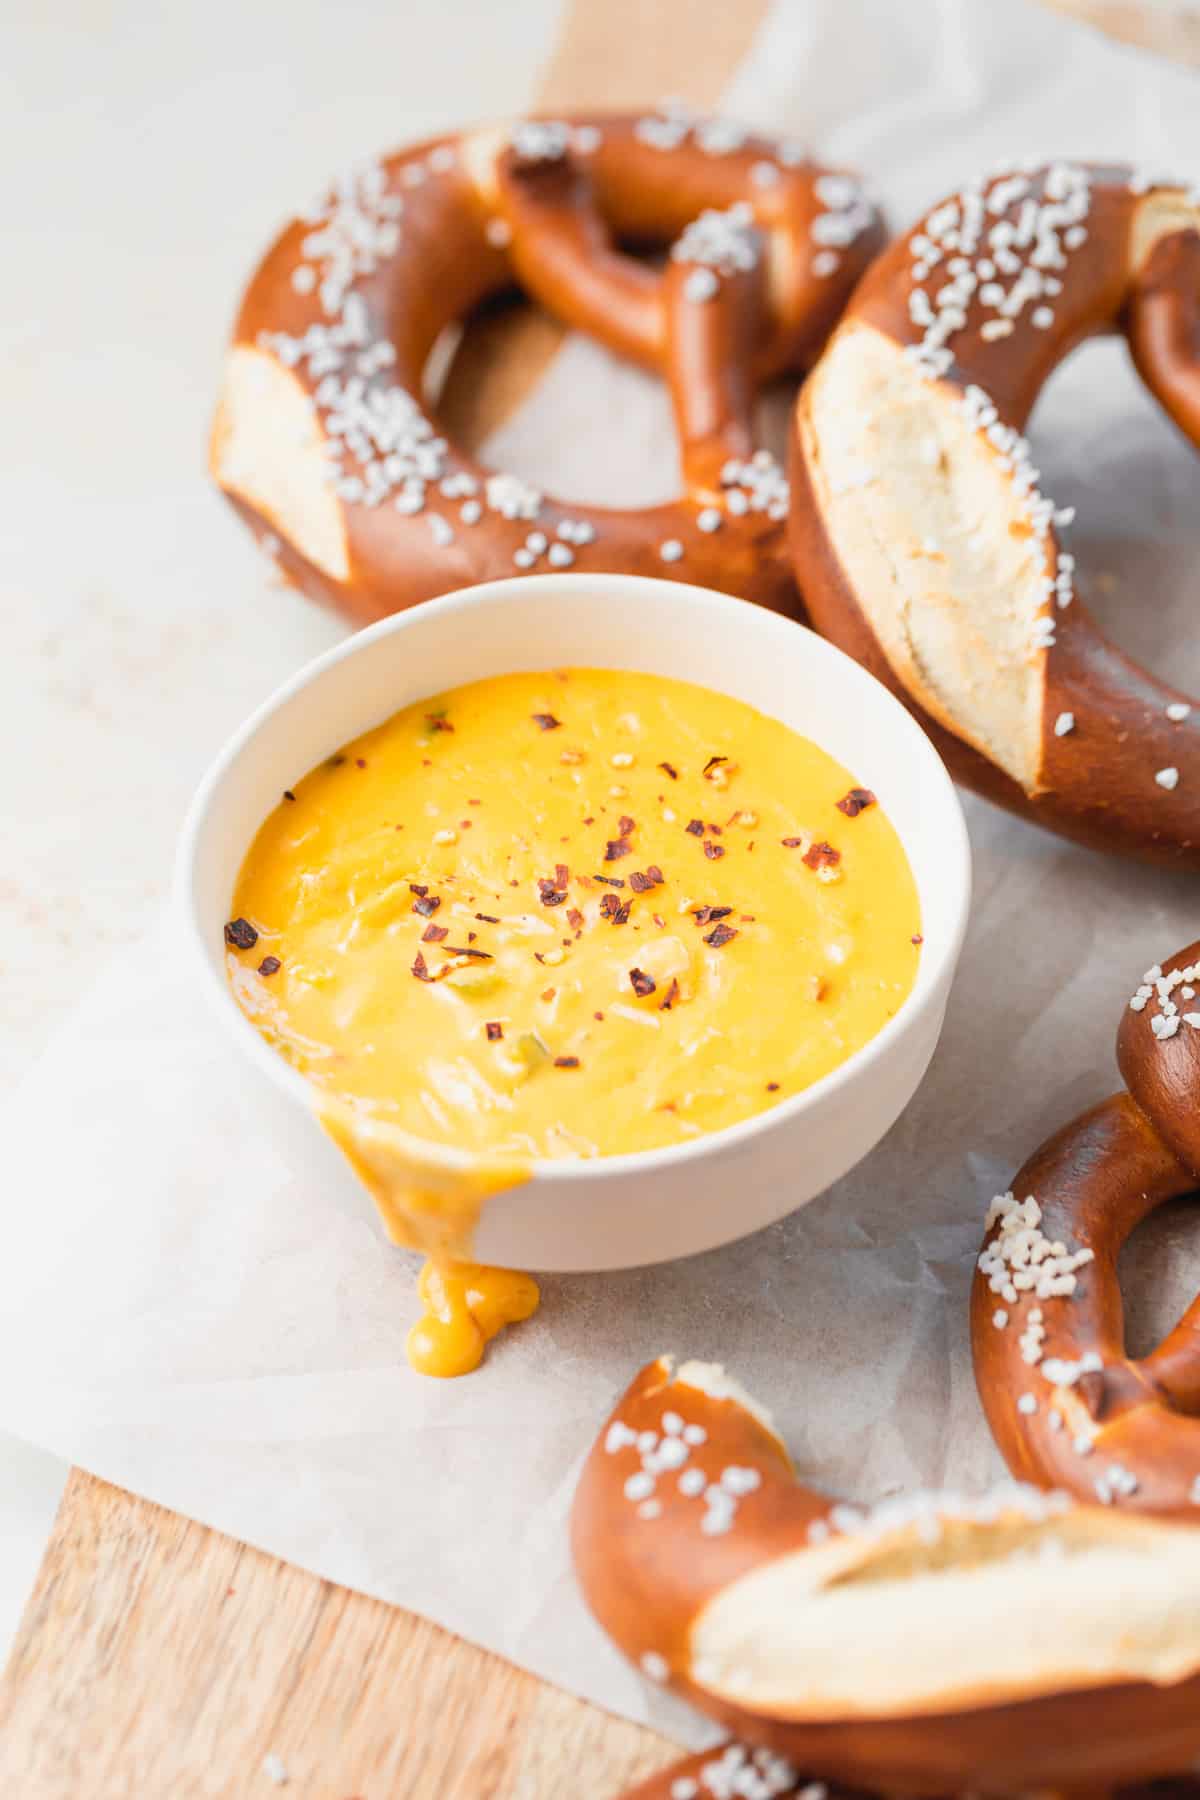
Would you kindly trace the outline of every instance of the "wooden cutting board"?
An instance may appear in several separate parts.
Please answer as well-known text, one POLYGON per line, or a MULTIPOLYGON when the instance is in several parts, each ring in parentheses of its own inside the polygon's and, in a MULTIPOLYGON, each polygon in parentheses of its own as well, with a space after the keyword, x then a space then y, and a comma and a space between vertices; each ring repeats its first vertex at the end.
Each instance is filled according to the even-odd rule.
MULTIPOLYGON (((280 1792, 322 1800, 602 1800, 671 1759, 673 1749, 652 1732, 615 1720, 400 1609, 344 1590, 76 1471, 70 1476, 53 1533, 0 1690, 0 1793, 15 1800, 231 1800, 280 1792)), ((703 105, 715 102, 766 8, 766 0, 716 7, 703 0, 573 0, 540 92, 544 108, 647 104, 670 91, 703 105), (632 75, 629 45, 639 46, 632 75)), ((447 403, 456 431, 478 439, 516 403, 558 344, 552 324, 509 319, 469 346, 451 378, 447 403)), ((1200 66, 1200 15, 1197 11, 1082 0, 1046 0, 1060 10, 1098 22, 1117 36, 1200 66)))

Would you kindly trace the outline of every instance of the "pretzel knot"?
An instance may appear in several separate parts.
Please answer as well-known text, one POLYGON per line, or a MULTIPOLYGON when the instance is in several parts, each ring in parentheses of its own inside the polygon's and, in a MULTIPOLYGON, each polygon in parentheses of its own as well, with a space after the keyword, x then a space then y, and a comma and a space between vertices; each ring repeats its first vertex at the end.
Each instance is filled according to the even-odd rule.
POLYGON ((281 235, 253 276, 238 317, 213 432, 211 466, 217 482, 293 583, 365 622, 455 586, 517 573, 581 567, 663 575, 724 589, 788 612, 798 605, 785 540, 788 484, 774 457, 756 445, 753 409, 762 383, 812 363, 882 236, 880 219, 854 177, 814 165, 796 148, 670 108, 660 116, 535 121, 428 142, 355 171, 281 235), (557 501, 515 476, 488 470, 445 436, 423 390, 427 366, 438 340, 486 298, 516 285, 561 319, 667 380, 680 441, 683 489, 678 501, 638 511, 602 509, 557 501), (671 247, 661 271, 630 252, 671 247))
POLYGON ((959 780, 1043 826, 1102 849, 1200 868, 1200 716, 1189 697, 1129 662, 1104 638, 1084 607, 1069 531, 1074 514, 1045 494, 1023 428, 1047 376, 1086 337, 1123 332, 1140 376, 1193 444, 1200 445, 1200 189, 1146 179, 1119 167, 1007 164, 938 205, 877 260, 799 398, 794 422, 792 531, 798 581, 815 625, 884 680, 921 720, 959 780))
POLYGON ((896 1794, 983 1792, 995 1795, 1117 1782, 1187 1768, 1200 1752, 1200 1533, 1170 1522, 1126 1516, 1013 1482, 980 1497, 918 1491, 857 1507, 799 1482, 769 1416, 717 1367, 660 1358, 636 1376, 585 1461, 571 1517, 573 1560, 584 1596, 603 1629, 649 1681, 669 1686, 735 1734, 741 1743, 677 1771, 648 1788, 646 1800, 771 1799, 805 1787, 797 1772, 896 1794))
POLYGON ((1140 1361, 1126 1355, 1117 1267, 1122 1246, 1135 1227, 1162 1203, 1200 1187, 1200 941, 1149 972, 1123 1017, 1117 1042, 1119 1068, 1129 1090, 1111 1097, 1058 1132, 1020 1169, 1011 1192, 994 1202, 972 1292, 972 1340, 979 1393, 994 1437, 1015 1475, 1110 1507, 1200 1519, 1200 1300, 1195 1301, 1160 1346, 1140 1361))

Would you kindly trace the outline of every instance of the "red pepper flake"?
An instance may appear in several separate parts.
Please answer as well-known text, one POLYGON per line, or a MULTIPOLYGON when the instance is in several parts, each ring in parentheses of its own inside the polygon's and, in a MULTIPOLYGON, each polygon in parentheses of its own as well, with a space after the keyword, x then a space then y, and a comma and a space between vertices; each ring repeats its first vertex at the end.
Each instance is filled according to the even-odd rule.
POLYGON ((224 928, 224 936, 226 943, 233 947, 245 950, 251 949, 258 940, 258 931, 243 917, 227 922, 224 928))
POLYGON ((680 985, 677 978, 672 978, 670 985, 664 998, 660 1003, 659 1010, 671 1010, 680 995, 680 985))
POLYGON ((433 712, 425 715, 425 722, 428 729, 433 732, 453 733, 455 728, 444 712, 433 712))
POLYGON ((705 936, 704 942, 714 948, 720 948, 738 936, 737 930, 722 923, 715 926, 712 932, 705 936))
POLYGON ((658 886, 665 883, 665 877, 661 869, 657 864, 650 864, 647 868, 646 873, 651 882, 658 886))
POLYGON ((556 887, 554 881, 549 878, 539 878, 538 883, 539 898, 542 905, 549 907, 555 907, 562 904, 568 897, 565 890, 556 887))
POLYGON ((911 943, 915 946, 919 946, 923 944, 924 940, 922 934, 914 934, 911 939, 911 943))
POLYGON ((554 1065, 556 1068, 569 1069, 577 1069, 580 1065, 580 1061, 578 1057, 570 1056, 561 1056, 554 1059, 554 1065))
POLYGON ((468 936, 468 944, 473 944, 475 941, 478 935, 472 931, 468 931, 467 938, 468 936))
POLYGON ((798 836, 784 838, 781 842, 782 846, 790 849, 801 848, 805 845, 805 838, 798 836))
POLYGON ((837 803, 837 809, 851 819, 876 803, 876 797, 871 791, 864 788, 854 787, 837 803))
POLYGON ((603 874, 597 873, 593 879, 597 881, 616 888, 622 888, 626 885, 624 878, 611 877, 603 874))
POLYGON ((631 816, 623 815, 619 818, 618 825, 618 829, 619 835, 623 838, 628 837, 636 828, 636 822, 631 816))
POLYGON ((555 884, 558 888, 565 889, 569 881, 569 870, 567 864, 557 863, 555 869, 555 884))
POLYGON ((604 1013, 601 1011, 595 1011, 593 1017, 598 1022, 603 1022, 605 1017, 604 1013))
POLYGON ((561 727, 561 721, 551 713, 545 712, 539 712, 530 716, 543 732, 549 731, 561 727))
POLYGON ((815 870, 825 867, 833 867, 840 863, 841 853, 827 842, 822 841, 813 844, 802 859, 806 866, 815 870))
POLYGON ((295 792, 289 789, 285 789, 283 792, 283 799, 288 802, 296 802, 296 797, 295 792))
POLYGON ((460 822, 460 829, 471 829, 473 826, 473 821, 469 819, 462 819, 460 822))
POLYGON ((448 928, 431 923, 423 930, 421 942, 442 942, 448 935, 448 928))
POLYGON ((495 960, 491 953, 484 952, 467 946, 456 946, 446 945, 446 954, 462 956, 477 960, 495 960))
POLYGON ((503 1028, 501 1022, 489 1021, 485 1026, 487 1040, 491 1042, 500 1041, 503 1037, 503 1028))
POLYGON ((767 1092, 778 1092, 780 1084, 777 1082, 770 1082, 766 1084, 767 1092))
POLYGON ((604 861, 610 861, 617 860, 631 853, 632 847, 627 839, 623 836, 617 839, 607 841, 604 861))
POLYGON ((733 909, 729 906, 703 905, 693 910, 693 916, 698 926, 703 926, 727 917, 732 913, 733 909))
POLYGON ((647 997, 656 991, 657 982, 649 975, 636 967, 629 971, 630 982, 634 992, 639 998, 647 997))
POLYGON ((640 871, 632 871, 629 880, 629 886, 635 892, 642 893, 651 891, 655 885, 646 874, 640 871))
POLYGON ((573 929, 578 930, 584 925, 584 915, 576 908, 570 908, 566 915, 567 920, 573 929))
POLYGON ((495 924, 500 922, 498 917, 477 912, 474 916, 479 921, 495 924))
POLYGON ((554 999, 556 990, 553 986, 544 989, 540 997, 543 1002, 548 1003, 554 999))
POLYGON ((335 769, 343 766, 347 760, 345 753, 338 753, 328 759, 326 766, 331 769, 335 769))
POLYGON ((411 967, 411 973, 417 979, 424 982, 428 982, 433 978, 429 975, 428 968, 423 954, 419 950, 411 967))
POLYGON ((428 894, 428 886, 424 885, 409 883, 409 891, 419 896, 423 897, 428 894))
POLYGON ((706 857, 710 860, 716 860, 724 856, 725 852, 725 848, 715 843, 710 839, 706 839, 704 843, 704 852, 706 857))
POLYGON ((718 824, 714 822, 709 822, 706 828, 708 832, 718 837, 723 835, 723 828, 718 824))
POLYGON ((703 836, 704 832, 704 824, 702 820, 698 818, 694 818, 688 822, 685 828, 687 833, 696 836, 703 836))
POLYGON ((728 757, 723 755, 714 755, 708 759, 702 772, 704 778, 711 780, 713 771, 728 761, 728 757))
POLYGON ((359 757, 355 758, 356 766, 360 769, 365 769, 367 765, 366 759, 359 757))
POLYGON ((282 965, 280 959, 273 955, 267 955, 258 966, 258 974, 268 978, 278 972, 282 965))
POLYGON ((430 917, 437 911, 441 904, 441 897, 429 895, 426 890, 421 890, 413 903, 412 912, 424 917, 430 917))
POLYGON ((470 806, 477 807, 481 805, 482 803, 480 798, 468 798, 467 804, 470 806))
POLYGON ((665 929, 666 922, 660 913, 656 912, 652 914, 652 919, 655 925, 660 929, 665 929))
POLYGON ((670 762, 662 761, 656 766, 668 775, 671 780, 678 780, 678 771, 670 762))
POLYGON ((600 907, 601 915, 617 925, 626 923, 630 916, 632 901, 620 902, 615 895, 607 894, 601 897, 600 907))

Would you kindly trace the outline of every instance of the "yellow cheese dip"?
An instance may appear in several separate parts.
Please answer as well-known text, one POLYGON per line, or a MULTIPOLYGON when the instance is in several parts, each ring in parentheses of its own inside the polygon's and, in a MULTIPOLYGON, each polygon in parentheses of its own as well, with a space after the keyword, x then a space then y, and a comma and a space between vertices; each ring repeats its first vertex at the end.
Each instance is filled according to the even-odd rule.
POLYGON ((899 1008, 914 983, 921 925, 915 882, 894 827, 858 777, 790 728, 725 695, 663 677, 603 670, 512 674, 467 685, 406 708, 297 782, 262 826, 241 871, 232 907, 229 970, 237 1000, 264 1037, 331 1100, 348 1103, 354 1117, 519 1167, 546 1158, 603 1156, 679 1144, 750 1117, 807 1087, 867 1043, 899 1008))

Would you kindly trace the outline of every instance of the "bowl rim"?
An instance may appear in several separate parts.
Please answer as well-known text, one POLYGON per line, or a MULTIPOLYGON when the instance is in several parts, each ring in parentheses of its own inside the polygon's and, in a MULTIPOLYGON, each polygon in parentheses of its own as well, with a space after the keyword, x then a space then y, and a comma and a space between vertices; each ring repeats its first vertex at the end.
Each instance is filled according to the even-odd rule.
MULTIPOLYGON (((969 921, 972 880, 970 840, 962 807, 949 773, 928 736, 884 683, 809 626, 714 589, 649 576, 574 571, 507 577, 454 590, 360 629, 303 664, 250 713, 215 755, 194 792, 179 833, 173 869, 171 911, 193 961, 201 965, 204 991, 245 1054, 316 1121, 318 1088, 268 1045, 242 1010, 210 954, 196 890, 197 856, 209 817, 227 778, 248 753, 270 718, 346 660, 370 655, 378 644, 420 623, 450 625, 476 608, 507 605, 531 591, 596 594, 640 591, 652 605, 657 595, 678 600, 681 589, 723 629, 745 626, 748 611, 757 629, 776 634, 781 645, 807 640, 809 651, 829 660, 872 703, 891 715, 925 764, 923 792, 938 807, 943 879, 955 904, 952 927, 939 944, 923 944, 919 978, 897 1011, 868 1042, 807 1088, 742 1120, 677 1145, 584 1158, 537 1158, 529 1162, 527 1180, 585 1182, 656 1171, 733 1152, 757 1136, 798 1120, 855 1083, 898 1048, 952 981, 969 921)), ((420 1146, 422 1161, 447 1173, 467 1173, 488 1166, 488 1152, 464 1150, 402 1133, 420 1146)), ((911 864, 912 848, 901 840, 911 864)))

